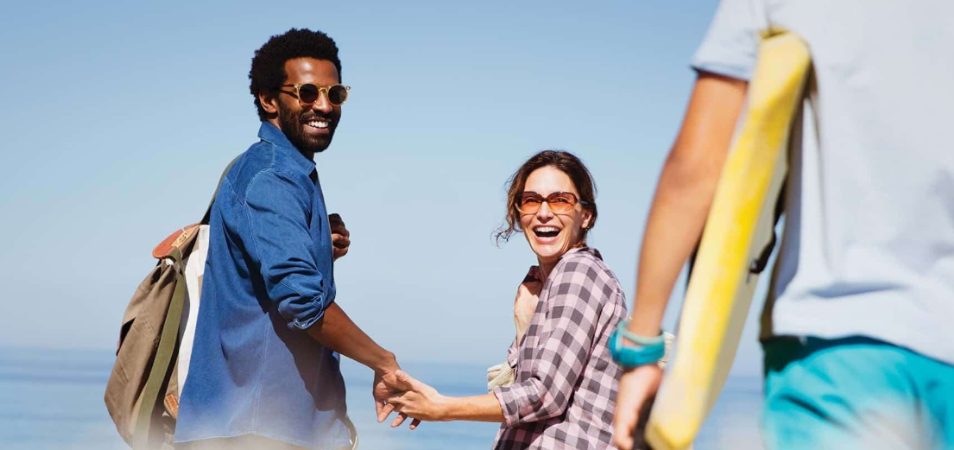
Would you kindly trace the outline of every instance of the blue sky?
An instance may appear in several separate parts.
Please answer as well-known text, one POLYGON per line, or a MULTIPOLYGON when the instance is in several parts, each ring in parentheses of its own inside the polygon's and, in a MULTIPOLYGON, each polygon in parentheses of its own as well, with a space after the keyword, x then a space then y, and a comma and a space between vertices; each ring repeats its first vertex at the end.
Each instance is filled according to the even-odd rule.
MULTIPOLYGON (((520 234, 498 249, 490 237, 503 218, 504 181, 531 153, 548 147, 570 150, 587 162, 597 181, 600 218, 590 240, 616 272, 631 302, 638 245, 658 171, 677 129, 694 75, 687 64, 715 9, 715 1, 517 2, 290 2, 264 9, 262 2, 101 2, 23 2, 5 6, 0 28, 2 123, 0 229, 5 239, 0 265, 3 313, 0 317, 0 346, 112 348, 127 299, 151 266, 151 248, 175 228, 199 220, 223 165, 254 142, 258 123, 246 80, 251 55, 269 36, 297 26, 321 29, 337 40, 341 53, 344 82, 353 88, 332 146, 316 158, 329 209, 341 213, 352 232, 353 249, 337 266, 338 301, 373 338, 405 359, 494 363, 503 358, 512 335, 511 308, 515 287, 534 258, 520 234)), ((759 358, 752 325, 740 354, 739 370, 754 374, 759 358)), ((670 328, 678 312, 678 301, 669 309, 670 328)))

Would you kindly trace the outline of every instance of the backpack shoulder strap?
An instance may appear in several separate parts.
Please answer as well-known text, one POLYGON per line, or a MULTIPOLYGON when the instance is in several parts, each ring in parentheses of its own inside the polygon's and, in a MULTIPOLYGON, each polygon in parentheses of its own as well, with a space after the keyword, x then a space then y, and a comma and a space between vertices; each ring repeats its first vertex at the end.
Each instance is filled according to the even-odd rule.
POLYGON ((167 381, 172 374, 175 364, 177 338, 186 295, 186 285, 180 264, 176 263, 171 267, 175 272, 176 280, 173 292, 160 333, 160 340, 153 358, 153 362, 143 388, 140 407, 137 416, 135 429, 131 445, 133 449, 140 450, 155 448, 157 433, 154 426, 156 417, 159 415, 157 407, 161 392, 163 392, 167 381))
POLYGON ((224 179, 231 169, 241 156, 241 154, 235 157, 226 167, 222 173, 211 198, 205 213, 201 219, 200 223, 205 225, 209 224, 211 215, 211 210, 215 199, 219 190, 224 179))

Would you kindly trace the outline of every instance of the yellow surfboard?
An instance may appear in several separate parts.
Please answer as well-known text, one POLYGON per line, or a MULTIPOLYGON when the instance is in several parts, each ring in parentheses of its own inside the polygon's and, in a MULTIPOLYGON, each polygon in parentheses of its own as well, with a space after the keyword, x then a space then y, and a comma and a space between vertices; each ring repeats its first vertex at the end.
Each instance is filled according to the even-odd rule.
POLYGON ((679 325, 674 357, 668 368, 647 424, 646 439, 657 450, 682 449, 690 447, 720 392, 733 362, 758 277, 757 271, 750 269, 758 260, 773 235, 775 208, 787 169, 789 137, 792 123, 799 110, 810 66, 809 50, 796 35, 782 32, 769 32, 764 35, 759 48, 758 59, 747 91, 747 112, 734 140, 716 191, 687 289, 679 325))

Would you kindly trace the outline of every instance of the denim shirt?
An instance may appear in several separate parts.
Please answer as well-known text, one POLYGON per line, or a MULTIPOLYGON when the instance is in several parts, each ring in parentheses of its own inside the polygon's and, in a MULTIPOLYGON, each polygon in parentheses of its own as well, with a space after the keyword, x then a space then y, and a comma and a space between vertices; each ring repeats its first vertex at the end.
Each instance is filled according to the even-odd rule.
POLYGON ((349 435, 346 425, 345 391, 337 354, 311 338, 305 330, 317 322, 335 298, 332 249, 327 213, 314 162, 301 154, 276 127, 266 122, 259 129, 260 140, 241 155, 222 181, 211 212, 209 249, 189 373, 181 396, 176 442, 253 434, 308 448, 333 448, 347 446, 349 435))

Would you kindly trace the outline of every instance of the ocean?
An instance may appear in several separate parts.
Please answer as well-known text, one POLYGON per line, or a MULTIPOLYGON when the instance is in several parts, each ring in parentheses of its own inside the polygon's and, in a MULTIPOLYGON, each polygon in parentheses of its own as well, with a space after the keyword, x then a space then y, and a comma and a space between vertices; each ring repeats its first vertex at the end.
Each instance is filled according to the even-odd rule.
MULTIPOLYGON (((106 450, 127 448, 113 426, 103 403, 103 391, 114 359, 110 350, 84 350, 13 348, 0 348, 0 448, 7 450, 36 450, 49 449, 106 450)), ((488 449, 499 426, 494 424, 465 422, 424 423, 417 430, 397 429, 376 422, 370 394, 371 371, 343 357, 342 370, 347 381, 349 414, 359 430, 361 448, 370 450, 445 449, 451 446, 456 450, 488 449)), ((730 377, 719 401, 696 441, 694 449, 758 449, 760 444, 757 428, 761 395, 761 378, 754 377, 730 377)), ((447 395, 473 395, 485 392, 484 366, 433 362, 403 362, 405 370, 447 395)))

